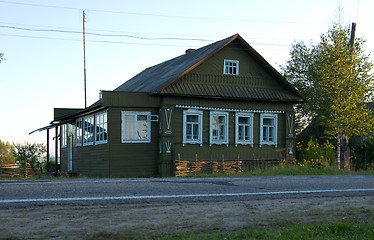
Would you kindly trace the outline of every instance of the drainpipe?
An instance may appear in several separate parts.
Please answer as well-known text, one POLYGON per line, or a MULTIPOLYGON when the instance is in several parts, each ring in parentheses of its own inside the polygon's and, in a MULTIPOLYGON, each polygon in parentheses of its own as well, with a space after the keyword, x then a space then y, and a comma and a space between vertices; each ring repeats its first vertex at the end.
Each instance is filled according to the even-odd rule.
POLYGON ((47 130, 47 161, 46 172, 49 172, 50 166, 49 150, 49 127, 47 130))
POLYGON ((59 169, 58 160, 58 139, 59 141, 58 132, 58 124, 55 129, 55 162, 56 166, 55 173, 57 174, 59 169))

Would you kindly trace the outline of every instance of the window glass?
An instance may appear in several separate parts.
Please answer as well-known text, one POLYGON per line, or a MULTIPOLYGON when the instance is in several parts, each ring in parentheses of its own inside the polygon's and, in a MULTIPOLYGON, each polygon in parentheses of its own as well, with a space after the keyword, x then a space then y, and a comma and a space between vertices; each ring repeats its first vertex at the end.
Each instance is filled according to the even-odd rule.
POLYGON ((239 61, 237 60, 224 60, 224 74, 234 75, 238 75, 239 73, 239 61))
POLYGON ((211 112, 210 121, 210 129, 211 127, 210 134, 210 144, 224 144, 228 145, 228 112, 211 112))
POLYGON ((198 110, 188 109, 190 110, 185 110, 183 113, 183 145, 187 143, 190 144, 202 144, 202 116, 203 112, 198 110))
POLYGON ((67 124, 63 124, 63 126, 62 124, 60 130, 61 138, 61 147, 63 148, 67 147, 67 124))
POLYGON ((245 113, 240 112, 236 113, 236 146, 239 144, 243 145, 247 145, 249 144, 253 146, 253 113, 245 113))
POLYGON ((275 114, 261 114, 261 123, 260 144, 273 145, 277 146, 277 115, 275 114))
POLYGON ((105 113, 100 113, 96 115, 96 133, 95 131, 96 136, 95 143, 99 144, 103 143, 107 143, 108 138, 108 134, 107 117, 107 112, 103 112, 105 113))
POLYGON ((89 116, 84 118, 83 135, 83 145, 92 145, 94 141, 94 118, 93 116, 89 116))
POLYGON ((76 122, 76 144, 77 146, 81 146, 83 142, 83 138, 82 134, 83 130, 83 121, 82 119, 78 119, 76 122))
POLYGON ((220 141, 225 139, 225 116, 213 116, 212 121, 213 119, 213 126, 212 124, 213 132, 213 139, 220 141))
POLYGON ((151 138, 150 137, 150 127, 151 127, 149 119, 150 117, 150 112, 135 112, 126 111, 122 112, 122 142, 150 142, 151 138))
POLYGON ((137 138, 140 140, 147 140, 148 138, 148 130, 147 115, 138 115, 137 118, 137 138))
POLYGON ((198 134, 199 120, 199 116, 197 115, 187 115, 186 126, 186 138, 189 140, 197 140, 198 138, 198 134))

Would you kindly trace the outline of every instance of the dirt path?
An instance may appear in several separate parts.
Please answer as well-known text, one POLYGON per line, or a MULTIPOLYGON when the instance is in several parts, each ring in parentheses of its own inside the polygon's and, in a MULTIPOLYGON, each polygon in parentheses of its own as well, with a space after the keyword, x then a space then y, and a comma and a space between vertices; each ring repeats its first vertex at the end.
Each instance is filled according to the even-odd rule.
POLYGON ((236 202, 232 201, 183 203, 153 204, 124 204, 96 205, 62 205, 34 206, 14 208, 0 208, 0 239, 12 236, 24 239, 90 239, 94 233, 105 232, 122 233, 130 238, 143 236, 172 234, 184 232, 225 231, 233 231, 249 227, 274 226, 286 226, 292 224, 298 224, 314 222, 332 222, 348 220, 363 221, 374 221, 374 197, 365 197, 322 198, 302 199, 304 198, 286 199, 254 200, 236 202))

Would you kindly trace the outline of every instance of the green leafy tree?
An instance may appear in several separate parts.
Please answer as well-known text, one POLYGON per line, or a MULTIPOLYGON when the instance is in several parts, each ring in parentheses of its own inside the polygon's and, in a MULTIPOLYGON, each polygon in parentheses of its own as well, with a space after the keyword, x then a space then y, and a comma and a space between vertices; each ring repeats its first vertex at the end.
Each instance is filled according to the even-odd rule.
POLYGON ((14 148, 11 144, 7 142, 2 142, 0 139, 0 166, 4 164, 15 163, 15 158, 13 154, 14 148))
POLYGON ((44 154, 46 153, 46 147, 44 144, 40 144, 34 143, 32 144, 27 142, 23 144, 14 144, 14 157, 15 155, 17 161, 24 165, 26 162, 30 164, 34 169, 35 170, 39 168, 39 160, 44 158, 44 154))
POLYGON ((359 38, 355 40, 354 47, 350 42, 350 29, 336 24, 330 28, 326 34, 322 34, 319 43, 308 47, 302 42, 298 42, 293 45, 291 52, 291 59, 286 62, 286 66, 282 67, 283 73, 305 96, 309 100, 303 105, 297 106, 296 110, 299 116, 298 120, 300 125, 308 124, 312 120, 317 122, 324 127, 326 135, 337 140, 337 155, 339 167, 348 167, 350 162, 349 139, 353 136, 361 136, 368 135, 373 129, 373 116, 366 103, 372 99, 373 87, 373 75, 371 72, 373 65, 369 58, 370 55, 364 54, 363 45, 365 41, 359 38))

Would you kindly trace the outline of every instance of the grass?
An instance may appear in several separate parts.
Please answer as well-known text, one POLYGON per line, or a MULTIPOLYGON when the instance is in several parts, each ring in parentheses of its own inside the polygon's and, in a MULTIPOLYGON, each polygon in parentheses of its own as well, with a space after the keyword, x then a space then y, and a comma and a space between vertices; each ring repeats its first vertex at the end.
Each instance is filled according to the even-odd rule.
POLYGON ((190 233, 174 235, 156 235, 143 238, 138 238, 133 235, 131 236, 125 234, 105 232, 100 232, 92 235, 87 239, 97 239, 101 240, 110 239, 116 240, 117 239, 134 239, 153 240, 157 239, 168 240, 199 240, 203 239, 210 240, 239 240, 246 239, 281 240, 318 239, 322 240, 326 239, 333 240, 359 240, 374 239, 374 223, 337 222, 339 223, 317 224, 307 224, 285 227, 267 227, 256 229, 249 229, 228 233, 190 233))
POLYGON ((279 165, 281 166, 276 166, 263 169, 258 169, 251 171, 245 171, 237 173, 216 173, 208 174, 188 175, 183 177, 227 177, 248 176, 304 176, 327 175, 374 175, 374 170, 361 170, 357 171, 353 170, 347 170, 339 169, 335 167, 312 167, 292 165, 279 165))
POLYGON ((37 175, 30 175, 26 177, 24 176, 13 176, 15 177, 1 176, 0 174, 0 180, 7 180, 5 181, 14 180, 45 180, 49 179, 49 180, 68 179, 78 179, 87 178, 83 176, 69 176, 69 174, 61 174, 54 176, 56 175, 48 175, 44 173, 43 174, 37 175))
MULTIPOLYGON (((374 170, 347 170, 339 169, 336 167, 313 167, 307 166, 289 165, 285 165, 281 164, 280 166, 276 166, 260 169, 256 169, 252 171, 245 171, 237 173, 213 173, 209 174, 187 175, 182 177, 229 177, 252 176, 305 176, 328 175, 374 175, 374 170)), ((82 178, 82 176, 72 177, 67 176, 69 175, 51 176, 47 176, 45 174, 41 175, 32 175, 27 178, 23 177, 0 177, 0 180, 29 180, 52 179, 69 179, 82 178)))

